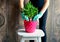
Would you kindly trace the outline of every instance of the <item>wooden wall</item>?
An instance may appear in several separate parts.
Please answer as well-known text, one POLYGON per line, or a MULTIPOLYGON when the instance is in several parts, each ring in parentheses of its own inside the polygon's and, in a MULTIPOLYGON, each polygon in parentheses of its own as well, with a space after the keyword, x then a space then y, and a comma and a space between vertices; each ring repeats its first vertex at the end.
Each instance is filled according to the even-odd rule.
MULTIPOLYGON (((17 9, 18 5, 18 2, 14 0, 0 0, 0 42, 16 42, 16 17, 18 14, 18 7, 17 9)), ((17 18, 17 20, 18 20, 18 19, 17 18)))
POLYGON ((50 4, 48 13, 47 26, 47 34, 48 38, 47 42, 60 42, 60 0, 50 0, 50 4))

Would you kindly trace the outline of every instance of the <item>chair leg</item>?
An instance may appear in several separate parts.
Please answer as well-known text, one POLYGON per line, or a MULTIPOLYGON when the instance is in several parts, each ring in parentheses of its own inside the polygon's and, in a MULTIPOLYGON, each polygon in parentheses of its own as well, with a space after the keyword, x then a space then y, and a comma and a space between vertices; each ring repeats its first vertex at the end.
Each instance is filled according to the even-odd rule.
POLYGON ((38 42, 38 40, 35 41, 38 42))
POLYGON ((24 39, 22 38, 21 37, 20 42, 24 42, 24 39))
POLYGON ((41 39, 42 38, 38 37, 38 42, 41 42, 41 39))

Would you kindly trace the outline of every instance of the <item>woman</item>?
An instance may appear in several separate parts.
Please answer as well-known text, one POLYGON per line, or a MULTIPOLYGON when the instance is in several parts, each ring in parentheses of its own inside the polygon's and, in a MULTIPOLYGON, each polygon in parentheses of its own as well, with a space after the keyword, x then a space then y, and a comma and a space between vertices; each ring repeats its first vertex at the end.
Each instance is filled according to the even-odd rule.
MULTIPOLYGON (((47 9, 49 5, 49 0, 30 0, 34 6, 38 8, 39 12, 39 14, 34 17, 34 21, 35 20, 39 19, 39 29, 42 29, 44 31, 45 35, 43 38, 42 36, 42 42, 46 42, 47 36, 46 38, 46 27, 45 29, 46 24, 47 14, 47 9)), ((24 0, 20 0, 20 9, 21 11, 24 7, 24 0)), ((30 42, 34 42, 32 39, 30 42)))

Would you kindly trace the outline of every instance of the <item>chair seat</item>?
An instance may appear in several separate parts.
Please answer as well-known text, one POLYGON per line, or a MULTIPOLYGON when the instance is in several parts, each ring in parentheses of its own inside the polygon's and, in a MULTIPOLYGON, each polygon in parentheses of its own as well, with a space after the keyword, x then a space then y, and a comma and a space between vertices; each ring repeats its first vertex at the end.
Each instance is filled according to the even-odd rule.
POLYGON ((36 29, 35 32, 31 33, 29 33, 25 32, 25 29, 19 29, 18 31, 18 35, 22 36, 23 37, 43 37, 45 35, 43 31, 39 29, 36 29))

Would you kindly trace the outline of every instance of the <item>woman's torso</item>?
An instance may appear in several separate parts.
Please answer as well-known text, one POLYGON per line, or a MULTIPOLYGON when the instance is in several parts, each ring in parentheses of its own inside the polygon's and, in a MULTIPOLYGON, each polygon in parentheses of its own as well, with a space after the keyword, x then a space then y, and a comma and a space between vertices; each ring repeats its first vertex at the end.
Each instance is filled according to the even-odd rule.
POLYGON ((38 8, 42 8, 43 4, 44 4, 44 0, 30 0, 34 6, 38 8))

